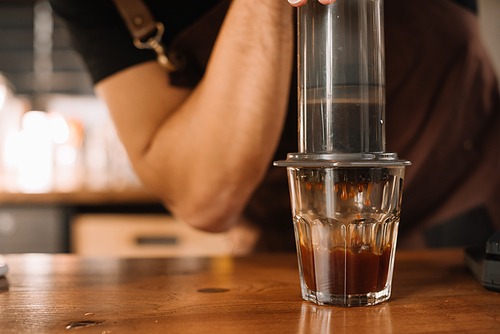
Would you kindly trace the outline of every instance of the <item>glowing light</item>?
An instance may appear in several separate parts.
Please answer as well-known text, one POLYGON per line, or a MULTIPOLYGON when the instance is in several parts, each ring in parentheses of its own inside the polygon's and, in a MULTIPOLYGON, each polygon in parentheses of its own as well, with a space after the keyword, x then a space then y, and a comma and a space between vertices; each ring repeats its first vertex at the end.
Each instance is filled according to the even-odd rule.
POLYGON ((76 149, 69 145, 62 145, 57 151, 56 158, 57 156, 57 161, 61 163, 62 164, 68 165, 74 163, 76 159, 76 153, 77 155, 76 149))
POLYGON ((47 118, 47 113, 40 111, 29 111, 23 115, 21 122, 22 126, 22 130, 26 131, 33 134, 42 134, 43 132, 47 132, 48 125, 47 118))
POLYGON ((11 131, 6 135, 3 147, 3 163, 6 168, 13 168, 17 167, 17 163, 20 158, 19 158, 21 147, 21 142, 20 133, 16 131, 11 131))
POLYGON ((0 82, 0 111, 3 107, 4 103, 6 99, 7 93, 7 88, 4 84, 3 86, 0 82))
POLYGON ((69 128, 67 122, 61 114, 54 112, 48 113, 49 126, 52 140, 56 143, 61 144, 67 141, 69 137, 70 131, 69 133, 69 128))
POLYGON ((53 166, 52 159, 52 143, 48 125, 47 113, 36 111, 31 111, 22 116, 22 130, 18 135, 18 142, 19 154, 16 160, 18 168, 18 183, 21 191, 27 193, 41 193, 50 191, 52 187, 53 166))

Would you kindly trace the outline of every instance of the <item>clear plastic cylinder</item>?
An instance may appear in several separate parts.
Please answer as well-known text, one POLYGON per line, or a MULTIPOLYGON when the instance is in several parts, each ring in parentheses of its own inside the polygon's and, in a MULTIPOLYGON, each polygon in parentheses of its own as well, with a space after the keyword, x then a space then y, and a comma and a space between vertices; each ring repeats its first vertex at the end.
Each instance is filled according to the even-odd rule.
POLYGON ((316 1, 310 1, 298 10, 298 50, 299 126, 299 153, 319 154, 330 153, 374 153, 385 152, 385 131, 384 127, 385 99, 385 83, 383 27, 383 5, 381 0, 338 0, 330 5, 323 5, 316 1))

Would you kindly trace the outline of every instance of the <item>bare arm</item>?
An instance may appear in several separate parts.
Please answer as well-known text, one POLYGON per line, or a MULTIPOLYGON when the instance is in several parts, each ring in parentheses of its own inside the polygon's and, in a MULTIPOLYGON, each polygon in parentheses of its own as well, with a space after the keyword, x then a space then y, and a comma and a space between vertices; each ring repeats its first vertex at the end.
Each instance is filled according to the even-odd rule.
POLYGON ((261 181, 270 163, 280 137, 285 117, 293 53, 293 30, 292 7, 283 1, 257 0, 252 1, 234 0, 223 24, 204 77, 197 87, 192 91, 176 88, 168 84, 167 74, 154 62, 144 63, 122 71, 98 83, 96 91, 107 103, 121 139, 125 146, 136 171, 146 185, 156 193, 174 214, 193 226, 206 230, 220 231, 228 228, 237 220, 250 196, 261 181))

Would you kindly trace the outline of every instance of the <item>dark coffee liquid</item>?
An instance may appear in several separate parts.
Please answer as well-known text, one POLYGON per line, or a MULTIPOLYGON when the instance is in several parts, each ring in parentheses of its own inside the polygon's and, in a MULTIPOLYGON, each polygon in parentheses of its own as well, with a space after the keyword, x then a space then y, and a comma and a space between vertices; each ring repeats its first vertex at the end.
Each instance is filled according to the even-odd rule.
POLYGON ((317 291, 326 292, 330 294, 343 294, 347 295, 356 294, 365 294, 380 291, 384 289, 387 283, 388 273, 390 264, 391 246, 386 246, 379 256, 370 250, 366 250, 361 247, 353 247, 346 249, 338 247, 332 250, 319 252, 314 253, 311 249, 301 244, 300 249, 305 282, 308 288, 313 291, 317 291))
MULTIPOLYGON (((301 119, 299 123, 302 127, 299 142, 301 152, 314 153, 349 153, 372 152, 381 152, 385 151, 384 142, 384 132, 383 113, 385 107, 383 103, 368 103, 357 99, 341 98, 351 94, 358 95, 360 86, 353 87, 336 87, 334 95, 338 96, 334 101, 326 100, 313 100, 306 104, 305 119, 301 119), (357 90, 354 94, 351 90, 357 90)), ((313 89, 308 91, 309 98, 318 94, 326 94, 323 90, 317 91, 313 89)), ((376 87, 370 87, 374 90, 370 93, 376 95, 382 94, 376 87)), ((363 87, 370 90, 368 87, 363 87)))

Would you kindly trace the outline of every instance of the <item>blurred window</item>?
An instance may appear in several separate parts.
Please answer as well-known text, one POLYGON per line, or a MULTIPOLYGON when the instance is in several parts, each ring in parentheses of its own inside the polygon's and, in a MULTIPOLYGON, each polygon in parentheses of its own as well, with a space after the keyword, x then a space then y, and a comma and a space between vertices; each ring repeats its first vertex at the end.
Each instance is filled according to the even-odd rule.
POLYGON ((52 14, 51 7, 47 1, 12 1, 0 0, 0 72, 12 83, 16 94, 30 95, 58 93, 65 94, 93 94, 91 79, 85 68, 83 61, 79 55, 72 49, 69 35, 60 20, 52 14))

